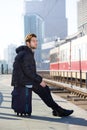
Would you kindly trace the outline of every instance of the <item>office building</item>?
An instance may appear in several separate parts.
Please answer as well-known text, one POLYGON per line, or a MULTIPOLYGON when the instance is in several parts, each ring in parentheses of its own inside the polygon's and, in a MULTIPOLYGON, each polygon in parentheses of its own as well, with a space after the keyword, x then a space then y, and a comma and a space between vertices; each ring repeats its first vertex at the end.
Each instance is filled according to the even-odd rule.
MULTIPOLYGON (((25 0, 25 17, 29 17, 29 15, 31 15, 35 14, 35 15, 40 17, 42 19, 43 23, 43 28, 42 26, 43 30, 42 31, 44 38, 48 38, 52 37, 51 38, 56 36, 62 38, 60 39, 64 39, 67 35, 67 25, 66 10, 66 5, 65 0, 25 0)), ((30 23, 28 18, 25 20, 24 21, 25 34, 27 32, 28 34, 29 30, 29 26, 30 27, 29 23, 30 23)), ((32 21, 31 19, 31 22, 33 25, 32 21)), ((40 31, 41 33, 41 30, 40 31)))
POLYGON ((80 0, 79 2, 78 0, 77 6, 77 10, 78 14, 77 12, 78 20, 78 30, 81 31, 82 31, 83 35, 86 34, 87 34, 87 0, 80 0))
POLYGON ((15 59, 16 54, 15 50, 17 46, 15 44, 11 44, 9 45, 7 46, 9 47, 5 48, 4 53, 4 58, 8 66, 8 73, 12 73, 13 67, 14 57, 15 59))

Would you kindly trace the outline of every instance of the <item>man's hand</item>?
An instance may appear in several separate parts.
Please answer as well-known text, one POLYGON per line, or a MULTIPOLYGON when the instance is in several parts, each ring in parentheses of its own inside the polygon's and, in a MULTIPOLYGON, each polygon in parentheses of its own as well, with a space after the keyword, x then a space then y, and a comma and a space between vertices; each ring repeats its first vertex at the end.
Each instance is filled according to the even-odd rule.
POLYGON ((43 81, 39 84, 43 87, 46 87, 46 85, 44 81, 43 81))

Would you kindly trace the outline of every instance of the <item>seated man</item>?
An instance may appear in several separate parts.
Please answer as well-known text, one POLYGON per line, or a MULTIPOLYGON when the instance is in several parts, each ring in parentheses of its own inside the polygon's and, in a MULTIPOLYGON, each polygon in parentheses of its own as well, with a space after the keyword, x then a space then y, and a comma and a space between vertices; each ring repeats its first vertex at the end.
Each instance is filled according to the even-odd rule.
POLYGON ((12 82, 12 86, 16 86, 20 87, 28 85, 32 85, 33 86, 32 89, 35 93, 39 95, 40 97, 48 107, 52 108, 52 113, 54 116, 58 116, 62 117, 71 115, 73 112, 73 110, 67 110, 59 106, 53 99, 50 92, 49 88, 43 80, 41 76, 36 73, 36 68, 34 56, 34 51, 37 47, 37 36, 34 34, 30 34, 26 36, 25 41, 26 45, 18 47, 16 50, 17 56, 16 55, 13 67, 12 82))

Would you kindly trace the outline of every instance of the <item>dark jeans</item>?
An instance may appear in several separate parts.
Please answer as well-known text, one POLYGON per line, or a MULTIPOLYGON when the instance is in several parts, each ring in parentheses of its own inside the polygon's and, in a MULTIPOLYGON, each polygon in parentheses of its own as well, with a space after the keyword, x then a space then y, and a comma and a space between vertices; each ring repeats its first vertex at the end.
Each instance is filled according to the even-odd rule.
POLYGON ((41 85, 34 84, 32 89, 35 93, 39 95, 39 97, 43 100, 46 105, 54 110, 55 109, 56 111, 59 107, 58 104, 54 101, 51 95, 50 90, 48 86, 44 87, 40 86, 41 85))

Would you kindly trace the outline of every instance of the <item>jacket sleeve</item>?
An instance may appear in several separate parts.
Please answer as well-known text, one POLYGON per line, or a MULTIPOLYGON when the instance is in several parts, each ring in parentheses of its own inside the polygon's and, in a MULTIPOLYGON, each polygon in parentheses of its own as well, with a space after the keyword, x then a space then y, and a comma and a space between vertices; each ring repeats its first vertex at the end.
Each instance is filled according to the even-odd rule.
POLYGON ((22 66, 23 64, 22 68, 25 75, 35 82, 39 83, 39 85, 42 81, 42 77, 36 73, 36 67, 34 62, 32 62, 31 58, 33 57, 25 56, 24 55, 22 66))

